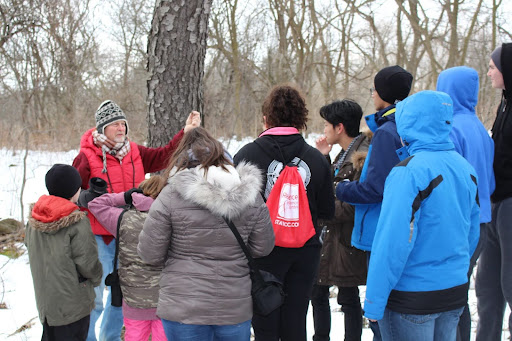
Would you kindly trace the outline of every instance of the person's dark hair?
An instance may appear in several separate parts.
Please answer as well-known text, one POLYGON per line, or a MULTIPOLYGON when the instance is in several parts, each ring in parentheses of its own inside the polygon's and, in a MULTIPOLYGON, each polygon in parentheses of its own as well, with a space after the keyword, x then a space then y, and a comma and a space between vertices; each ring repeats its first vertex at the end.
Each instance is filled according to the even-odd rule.
POLYGON ((320 110, 320 116, 325 120, 334 126, 342 123, 349 137, 356 137, 359 133, 361 119, 363 114, 361 106, 357 102, 347 99, 342 99, 344 100, 335 101, 322 107, 320 110))
POLYGON ((308 128, 306 127, 308 111, 306 107, 305 99, 299 90, 289 85, 279 85, 274 87, 264 101, 262 108, 262 112, 266 119, 266 123, 268 128, 283 126, 288 127, 294 127, 300 130, 308 128))
POLYGON ((164 175, 166 179, 172 170, 178 171, 189 168, 200 166, 207 171, 208 167, 213 166, 220 167, 227 171, 226 165, 233 165, 226 153, 222 144, 212 136, 211 136, 207 130, 201 127, 198 127, 191 130, 184 135, 177 148, 170 159, 164 175))

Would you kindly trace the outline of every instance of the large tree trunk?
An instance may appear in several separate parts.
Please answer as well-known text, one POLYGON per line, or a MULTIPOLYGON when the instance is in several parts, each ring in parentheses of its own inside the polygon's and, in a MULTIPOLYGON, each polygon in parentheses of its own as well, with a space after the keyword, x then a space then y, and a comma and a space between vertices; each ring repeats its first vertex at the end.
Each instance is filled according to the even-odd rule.
POLYGON ((202 85, 207 38, 208 21, 211 7, 211 0, 174 0, 170 1, 160 1, 156 4, 148 44, 148 66, 150 77, 148 81, 148 99, 149 103, 148 124, 149 135, 148 140, 149 145, 153 147, 166 145, 169 141, 184 125, 188 115, 193 109, 202 112, 203 89, 202 85))

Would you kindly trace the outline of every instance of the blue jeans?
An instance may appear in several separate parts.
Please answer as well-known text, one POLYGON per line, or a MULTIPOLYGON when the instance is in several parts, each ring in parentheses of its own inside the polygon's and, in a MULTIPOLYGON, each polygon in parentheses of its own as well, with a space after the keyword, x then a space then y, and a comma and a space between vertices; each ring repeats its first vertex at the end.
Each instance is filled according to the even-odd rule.
POLYGON ((235 325, 202 325, 184 324, 168 320, 162 319, 164 330, 168 340, 177 341, 250 341, 250 334, 251 320, 246 321, 235 325))
POLYGON ((99 341, 119 341, 123 324, 122 307, 111 307, 111 300, 110 287, 108 290, 108 295, 105 309, 103 306, 103 296, 105 288, 104 280, 107 275, 113 271, 113 263, 115 252, 115 240, 112 240, 108 245, 104 242, 102 236, 95 236, 98 247, 99 260, 102 265, 103 273, 102 279, 100 285, 94 289, 96 294, 95 301, 95 306, 90 315, 90 323, 87 341, 96 341, 95 326, 98 319, 103 311, 103 316, 100 328, 99 341))
POLYGON ((382 340, 387 341, 456 341, 457 327, 460 315, 462 314, 464 307, 445 312, 421 315, 399 313, 390 310, 386 308, 383 319, 379 320, 378 322, 382 338, 382 340))

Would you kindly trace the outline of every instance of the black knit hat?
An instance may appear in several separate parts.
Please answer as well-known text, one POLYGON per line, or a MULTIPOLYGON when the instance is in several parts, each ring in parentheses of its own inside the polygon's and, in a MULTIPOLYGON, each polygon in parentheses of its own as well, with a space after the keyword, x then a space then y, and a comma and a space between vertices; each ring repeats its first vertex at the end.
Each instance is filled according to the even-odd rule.
POLYGON ((386 67, 379 71, 375 77, 374 81, 375 89, 381 99, 388 103, 393 104, 406 98, 410 93, 413 77, 408 71, 397 65, 394 66, 386 67))
POLYGON ((493 61, 498 70, 502 73, 502 67, 501 58, 502 46, 498 46, 493 52, 492 51, 491 58, 493 61))
POLYGON ((110 100, 107 100, 100 104, 95 114, 96 126, 98 132, 104 135, 104 128, 110 124, 116 121, 121 120, 125 121, 126 125, 126 134, 128 134, 128 123, 125 115, 121 108, 117 104, 110 100))
POLYGON ((45 179, 46 186, 50 195, 52 195, 68 199, 72 198, 76 193, 81 186, 82 181, 80 175, 77 170, 73 167, 69 165, 61 164, 54 164, 51 168, 46 174, 45 179))

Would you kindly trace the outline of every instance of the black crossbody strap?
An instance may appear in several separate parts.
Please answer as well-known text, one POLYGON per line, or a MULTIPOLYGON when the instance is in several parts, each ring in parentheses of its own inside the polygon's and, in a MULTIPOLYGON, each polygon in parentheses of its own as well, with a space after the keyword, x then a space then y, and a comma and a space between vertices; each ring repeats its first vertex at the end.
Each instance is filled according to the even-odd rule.
POLYGON ((252 272, 258 281, 264 281, 264 280, 260 272, 258 267, 255 262, 254 258, 251 256, 250 252, 247 247, 233 222, 224 216, 223 218, 233 233, 244 253, 248 261, 249 266, 252 271, 252 272))
POLYGON ((113 268, 113 273, 115 273, 117 269, 118 258, 119 248, 119 240, 120 235, 119 235, 122 218, 124 214, 128 209, 129 208, 125 208, 121 213, 118 219, 117 224, 117 230, 115 239, 116 245, 115 250, 115 254, 113 268))

